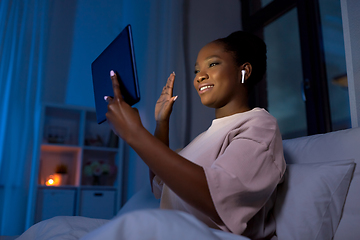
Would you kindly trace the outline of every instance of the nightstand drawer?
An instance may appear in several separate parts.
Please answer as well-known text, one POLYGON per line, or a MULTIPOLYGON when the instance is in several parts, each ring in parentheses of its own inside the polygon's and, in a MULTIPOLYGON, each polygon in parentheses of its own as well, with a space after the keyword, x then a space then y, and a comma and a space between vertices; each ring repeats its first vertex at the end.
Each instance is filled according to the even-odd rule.
POLYGON ((37 211, 36 218, 36 222, 47 219, 57 216, 73 216, 75 211, 74 207, 75 203, 76 189, 39 189, 38 192, 37 211))
POLYGON ((115 190, 81 190, 80 209, 80 216, 95 218, 107 219, 111 219, 115 214, 115 190))

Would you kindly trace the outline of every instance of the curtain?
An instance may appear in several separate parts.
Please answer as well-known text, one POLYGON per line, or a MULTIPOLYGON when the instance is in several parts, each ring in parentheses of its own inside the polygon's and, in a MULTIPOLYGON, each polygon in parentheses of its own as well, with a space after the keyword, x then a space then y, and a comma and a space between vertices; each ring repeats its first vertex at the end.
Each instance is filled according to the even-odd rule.
POLYGON ((29 190, 30 178, 35 151, 33 151, 39 130, 39 122, 41 103, 43 60, 45 46, 46 24, 48 1, 34 0, 0 0, 0 7, 0 235, 18 235, 24 231, 29 190))

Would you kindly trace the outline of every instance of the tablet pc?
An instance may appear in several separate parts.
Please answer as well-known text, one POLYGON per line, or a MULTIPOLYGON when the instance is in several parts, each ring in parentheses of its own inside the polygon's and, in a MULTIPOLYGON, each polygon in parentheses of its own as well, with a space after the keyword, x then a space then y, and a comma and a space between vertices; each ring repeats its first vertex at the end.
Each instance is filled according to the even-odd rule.
POLYGON ((105 121, 106 121, 107 103, 104 99, 104 96, 114 96, 111 79, 110 78, 110 71, 113 70, 117 74, 119 81, 120 89, 124 99, 130 106, 140 101, 140 97, 136 66, 131 28, 128 24, 120 33, 91 64, 92 75, 94 92, 97 123, 100 124, 105 121))

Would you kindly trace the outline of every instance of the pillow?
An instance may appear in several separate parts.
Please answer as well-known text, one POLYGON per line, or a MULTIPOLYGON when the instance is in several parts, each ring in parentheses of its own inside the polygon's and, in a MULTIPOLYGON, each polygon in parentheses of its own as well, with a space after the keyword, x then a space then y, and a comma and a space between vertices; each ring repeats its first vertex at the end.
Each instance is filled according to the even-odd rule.
POLYGON ((348 189, 350 184, 355 165, 352 159, 351 160, 338 161, 323 163, 288 164, 284 177, 284 182, 279 185, 277 196, 274 208, 274 213, 276 224, 276 233, 279 240, 314 239, 332 239, 339 224, 348 189))

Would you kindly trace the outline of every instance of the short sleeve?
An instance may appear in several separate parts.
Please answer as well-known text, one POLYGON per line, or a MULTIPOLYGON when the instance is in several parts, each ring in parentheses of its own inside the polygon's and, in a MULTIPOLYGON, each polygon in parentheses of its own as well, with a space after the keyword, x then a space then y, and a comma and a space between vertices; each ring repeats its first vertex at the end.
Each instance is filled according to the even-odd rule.
POLYGON ((204 169, 208 183, 210 192, 216 209, 225 226, 218 226, 226 231, 230 231, 236 234, 242 234, 246 228, 249 221, 267 202, 280 181, 286 167, 283 156, 281 135, 277 128, 276 122, 275 126, 267 127, 251 126, 240 132, 229 132, 227 139, 228 142, 224 148, 223 152, 210 167, 204 167, 204 169))
POLYGON ((152 190, 154 195, 156 199, 160 199, 161 197, 163 186, 164 184, 162 180, 157 176, 156 175, 153 179, 152 184, 152 190))

